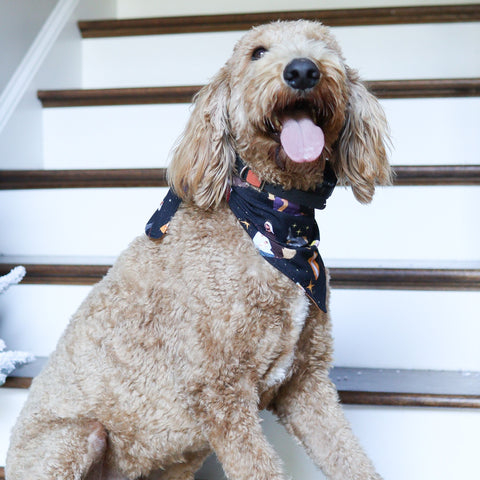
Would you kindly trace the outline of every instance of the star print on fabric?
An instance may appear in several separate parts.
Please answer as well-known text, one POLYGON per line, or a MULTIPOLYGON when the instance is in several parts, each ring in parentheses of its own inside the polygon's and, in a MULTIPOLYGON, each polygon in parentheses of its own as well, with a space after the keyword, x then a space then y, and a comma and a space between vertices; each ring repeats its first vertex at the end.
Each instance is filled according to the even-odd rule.
POLYGON ((162 238, 167 232, 170 222, 177 210, 181 202, 181 200, 173 191, 169 190, 159 209, 157 209, 148 222, 145 229, 145 233, 151 238, 156 239, 162 238))
POLYGON ((248 230, 250 227, 250 223, 248 221, 244 220, 240 221, 240 222, 243 226, 244 224, 244 227, 248 230))

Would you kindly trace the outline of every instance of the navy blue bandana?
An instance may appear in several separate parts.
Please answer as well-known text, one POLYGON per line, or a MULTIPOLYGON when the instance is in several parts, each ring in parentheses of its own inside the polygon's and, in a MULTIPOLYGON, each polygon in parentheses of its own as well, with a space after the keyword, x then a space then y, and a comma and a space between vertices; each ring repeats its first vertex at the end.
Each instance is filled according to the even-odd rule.
MULTIPOLYGON (((228 200, 230 207, 242 226, 252 239, 255 246, 261 255, 272 265, 288 277, 300 287, 322 311, 326 312, 326 274, 324 265, 317 248, 319 241, 319 232, 313 208, 305 207, 252 187, 252 186, 235 176, 228 200)), ((166 233, 170 222, 182 201, 170 189, 161 206, 153 215, 147 224, 145 231, 150 238, 159 239, 166 233)))
POLYGON ((269 193, 252 188, 249 184, 235 176, 229 199, 229 206, 238 219, 242 226, 252 239, 255 246, 261 255, 272 265, 301 287, 320 309, 326 312, 326 274, 324 265, 317 248, 319 241, 319 232, 314 213, 314 209, 298 205, 269 193))
POLYGON ((167 194, 159 208, 157 209, 148 222, 145 228, 145 232, 147 236, 153 239, 159 239, 163 237, 167 231, 170 222, 181 203, 181 200, 170 188, 167 194))

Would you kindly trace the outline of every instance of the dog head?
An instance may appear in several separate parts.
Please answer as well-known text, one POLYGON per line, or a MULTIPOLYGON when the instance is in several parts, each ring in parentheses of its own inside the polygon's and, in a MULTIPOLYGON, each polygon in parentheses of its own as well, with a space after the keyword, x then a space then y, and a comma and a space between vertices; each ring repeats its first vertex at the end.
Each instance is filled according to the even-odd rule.
POLYGON ((232 56, 212 80, 195 97, 195 106, 186 128, 175 150, 169 170, 169 180, 177 195, 204 208, 218 205, 225 195, 234 167, 236 153, 240 156, 262 180, 281 185, 286 189, 310 190, 322 181, 325 161, 329 159, 341 184, 350 185, 357 199, 364 204, 371 201, 376 185, 388 184, 392 176, 387 159, 388 129, 384 113, 378 101, 360 81, 357 72, 346 65, 339 46, 327 27, 317 22, 296 21, 292 22, 278 22, 253 28, 236 45, 232 56))

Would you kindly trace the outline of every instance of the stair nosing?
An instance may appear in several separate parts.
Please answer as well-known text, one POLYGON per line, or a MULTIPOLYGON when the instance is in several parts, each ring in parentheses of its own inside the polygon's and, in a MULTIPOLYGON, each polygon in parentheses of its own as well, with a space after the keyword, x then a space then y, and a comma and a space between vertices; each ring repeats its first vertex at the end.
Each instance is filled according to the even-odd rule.
MULTIPOLYGON (((148 168, 130 169, 81 169, 59 170, 0 170, 0 190, 39 189, 82 188, 118 188, 167 187, 166 168, 148 168)), ((480 185, 480 165, 399 165, 393 166, 394 174, 394 186, 471 186, 480 185)))
POLYGON ((77 23, 83 38, 90 38, 138 35, 220 32, 246 30, 253 26, 278 20, 294 20, 299 19, 320 20, 330 27, 348 26, 385 25, 431 23, 472 22, 480 20, 480 4, 472 4, 460 5, 418 6, 339 9, 265 12, 251 13, 179 16, 105 20, 81 21, 77 23))
MULTIPOLYGON (((411 290, 456 291, 480 291, 480 267, 476 265, 472 268, 419 268, 407 267, 403 268, 373 267, 332 267, 327 266, 331 275, 330 284, 333 289, 411 290)), ((29 263, 23 262, 27 272, 22 284, 79 285, 93 285, 102 279, 107 273, 112 264, 85 264, 29 263)), ((9 262, 9 257, 0 257, 0 276, 7 273, 20 262, 9 262)))
MULTIPOLYGON (((341 401, 346 404, 394 406, 407 406, 416 407, 420 406, 460 408, 480 408, 480 387, 477 393, 471 383, 479 384, 476 377, 480 377, 480 372, 449 371, 435 370, 421 370, 342 367, 333 367, 330 373, 330 377, 337 387, 341 401), (448 384, 447 388, 440 386, 444 383, 448 384)), ((2 388, 29 389, 32 380, 41 370, 45 365, 47 357, 40 357, 32 364, 28 364, 19 368, 10 375, 2 388)))
MULTIPOLYGON (((145 87, 82 89, 48 90, 38 90, 37 95, 44 108, 60 108, 73 107, 157 104, 167 104, 190 103, 194 95, 201 89, 203 85, 182 85, 180 86, 145 87)), ((385 99, 472 97, 480 97, 480 77, 468 78, 419 79, 397 80, 381 80, 365 82, 369 89, 380 98, 385 99)))

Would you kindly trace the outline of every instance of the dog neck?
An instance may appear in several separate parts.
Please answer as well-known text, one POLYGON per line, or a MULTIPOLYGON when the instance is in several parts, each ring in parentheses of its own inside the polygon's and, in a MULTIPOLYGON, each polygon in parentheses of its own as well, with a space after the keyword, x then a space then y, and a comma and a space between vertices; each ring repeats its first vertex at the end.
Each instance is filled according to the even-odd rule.
POLYGON ((257 175, 248 167, 237 153, 235 166, 236 170, 236 176, 258 189, 287 200, 298 205, 321 210, 325 208, 327 199, 331 196, 337 183, 337 178, 331 166, 329 161, 326 160, 323 178, 323 182, 316 187, 315 190, 307 191, 295 189, 286 190, 282 186, 265 182, 259 179, 257 175))

